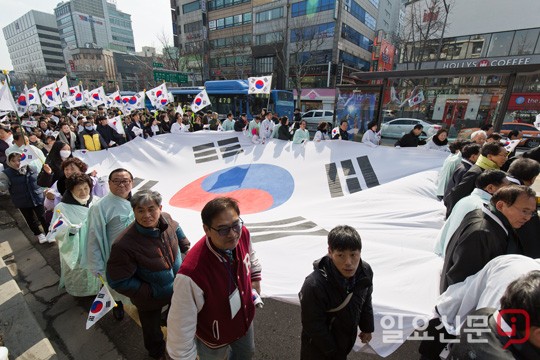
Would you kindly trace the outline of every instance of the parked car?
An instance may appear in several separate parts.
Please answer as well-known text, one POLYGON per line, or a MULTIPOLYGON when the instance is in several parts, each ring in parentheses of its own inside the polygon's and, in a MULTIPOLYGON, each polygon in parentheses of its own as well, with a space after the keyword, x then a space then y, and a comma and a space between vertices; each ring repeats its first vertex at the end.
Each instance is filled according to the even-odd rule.
POLYGON ((503 123, 500 133, 507 137, 511 130, 516 130, 521 131, 523 136, 522 141, 517 146, 524 146, 530 148, 536 147, 540 145, 540 132, 534 125, 525 123, 509 122, 507 123, 503 123))
POLYGON ((302 115, 302 119, 307 122, 307 129, 311 132, 316 132, 318 126, 320 122, 324 121, 329 123, 332 129, 334 111, 330 110, 311 110, 306 112, 302 115))
POLYGON ((434 135, 443 126, 439 125, 431 124, 423 120, 411 118, 398 118, 382 124, 381 129, 381 136, 387 138, 395 138, 399 139, 405 134, 410 132, 416 124, 421 124, 423 127, 422 137, 429 137, 434 135))

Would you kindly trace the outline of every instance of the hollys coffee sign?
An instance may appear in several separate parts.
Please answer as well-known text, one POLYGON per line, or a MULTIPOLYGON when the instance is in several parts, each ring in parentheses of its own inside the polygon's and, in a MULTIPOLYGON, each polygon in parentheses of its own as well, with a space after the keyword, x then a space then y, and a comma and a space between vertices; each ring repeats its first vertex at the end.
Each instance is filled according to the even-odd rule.
POLYGON ((507 58, 499 58, 475 59, 456 61, 449 61, 441 62, 438 67, 446 69, 461 68, 486 67, 504 66, 525 65, 533 63, 532 57, 511 57, 507 58))

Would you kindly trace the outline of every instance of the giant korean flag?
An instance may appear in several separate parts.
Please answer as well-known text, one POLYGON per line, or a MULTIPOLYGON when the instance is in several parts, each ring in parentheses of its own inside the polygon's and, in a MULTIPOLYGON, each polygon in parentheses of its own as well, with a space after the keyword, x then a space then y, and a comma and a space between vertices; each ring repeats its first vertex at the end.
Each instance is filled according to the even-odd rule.
POLYGON ((312 262, 327 253, 327 234, 335 225, 346 224, 357 228, 363 241, 362 258, 372 266, 374 273, 373 301, 376 327, 372 342, 361 350, 373 350, 383 357, 392 353, 412 332, 420 317, 431 317, 438 291, 442 260, 432 252, 437 233, 443 224, 444 207, 435 197, 437 172, 447 155, 443 152, 413 148, 368 147, 360 143, 337 140, 302 145, 273 139, 265 144, 254 144, 240 132, 202 132, 159 135, 146 140, 139 138, 119 147, 97 152, 78 152, 79 156, 101 175, 106 175, 115 168, 124 167, 134 174, 134 190, 150 188, 160 192, 164 199, 163 209, 179 222, 192 243, 204 236, 199 212, 208 200, 218 196, 231 196, 239 200, 242 218, 251 233, 253 243, 263 267, 263 296, 299 304, 298 293, 305 278, 312 270, 312 262))

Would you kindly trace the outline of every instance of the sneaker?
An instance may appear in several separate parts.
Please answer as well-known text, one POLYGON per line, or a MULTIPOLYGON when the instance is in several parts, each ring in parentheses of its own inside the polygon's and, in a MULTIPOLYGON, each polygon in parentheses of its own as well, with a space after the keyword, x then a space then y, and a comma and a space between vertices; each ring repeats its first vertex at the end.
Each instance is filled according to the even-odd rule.
POLYGON ((47 241, 46 236, 42 233, 38 235, 37 238, 40 244, 46 243, 47 241))

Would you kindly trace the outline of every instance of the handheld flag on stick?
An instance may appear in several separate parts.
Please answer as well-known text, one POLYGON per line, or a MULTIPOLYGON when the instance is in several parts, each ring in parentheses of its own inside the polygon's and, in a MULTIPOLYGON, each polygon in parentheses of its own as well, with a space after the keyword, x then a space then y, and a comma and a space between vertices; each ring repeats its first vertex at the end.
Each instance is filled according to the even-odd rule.
POLYGON ((59 214, 58 218, 55 222, 50 225, 49 231, 45 239, 49 242, 53 241, 58 236, 62 236, 68 231, 71 226, 71 223, 57 210, 59 214))
POLYGON ((109 290, 102 277, 100 275, 99 277, 103 283, 103 285, 100 291, 97 295, 94 301, 91 306, 86 324, 86 328, 87 330, 92 326, 98 321, 114 307, 117 305, 112 296, 109 290))
POLYGON ((270 76, 256 77, 252 77, 248 78, 248 94, 270 94, 271 90, 272 75, 268 75, 270 76))
POLYGON ((191 105, 191 108, 193 111, 195 113, 201 110, 207 106, 210 106, 211 104, 210 100, 205 89, 197 95, 196 96, 191 105))

